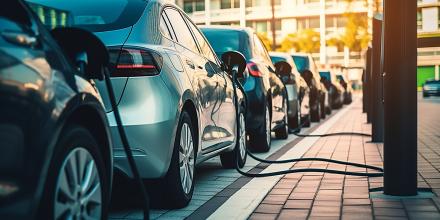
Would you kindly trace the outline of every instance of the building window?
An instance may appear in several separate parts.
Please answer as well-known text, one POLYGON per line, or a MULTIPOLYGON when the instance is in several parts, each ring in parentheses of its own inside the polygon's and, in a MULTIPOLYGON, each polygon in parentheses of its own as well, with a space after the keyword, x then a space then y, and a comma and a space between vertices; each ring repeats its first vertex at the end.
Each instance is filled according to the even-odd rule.
POLYGON ((304 0, 305 5, 306 4, 313 3, 318 3, 321 1, 319 0, 304 0))
POLYGON ((343 16, 337 16, 336 18, 336 22, 337 28, 342 28, 346 26, 347 22, 347 18, 343 16))
POLYGON ((205 4, 204 0, 184 0, 183 6, 183 10, 187 13, 192 13, 196 11, 204 11, 205 9, 205 4))
POLYGON ((320 28, 320 21, 319 17, 313 17, 315 18, 310 18, 309 21, 309 27, 307 28, 317 29, 315 28, 320 28))
POLYGON ((235 8, 239 8, 240 6, 240 0, 221 0, 220 4, 220 8, 223 9, 235 8))

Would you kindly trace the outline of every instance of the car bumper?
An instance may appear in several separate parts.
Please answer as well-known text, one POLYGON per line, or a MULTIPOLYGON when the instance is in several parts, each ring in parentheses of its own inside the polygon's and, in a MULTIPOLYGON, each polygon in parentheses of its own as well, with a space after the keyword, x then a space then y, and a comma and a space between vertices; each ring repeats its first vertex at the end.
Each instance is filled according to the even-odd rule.
POLYGON ((426 95, 440 96, 440 90, 423 90, 423 94, 426 95))
MULTIPOLYGON (((167 172, 171 159, 175 138, 175 129, 178 123, 179 115, 178 110, 179 96, 172 96, 168 89, 160 77, 146 77, 144 78, 130 78, 128 82, 124 93, 118 106, 131 151, 133 155, 141 177, 146 179, 163 177, 167 172)), ((129 177, 133 177, 119 134, 113 112, 109 112, 107 115, 111 129, 113 141, 113 148, 114 168, 121 171, 129 177)))

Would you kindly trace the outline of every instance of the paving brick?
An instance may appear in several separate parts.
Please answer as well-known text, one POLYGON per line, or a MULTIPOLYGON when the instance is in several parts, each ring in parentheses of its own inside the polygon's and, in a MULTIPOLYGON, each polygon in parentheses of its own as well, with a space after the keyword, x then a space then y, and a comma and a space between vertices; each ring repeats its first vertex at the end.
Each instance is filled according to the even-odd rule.
POLYGON ((287 199, 288 195, 268 195, 263 201, 262 203, 269 204, 277 204, 279 205, 284 204, 287 199))
POLYGON ((291 209, 310 209, 312 204, 313 200, 287 200, 284 206, 284 208, 291 209))
POLYGON ((277 216, 277 214, 269 214, 257 213, 253 213, 249 218, 249 220, 275 220, 277 216))
POLYGON ((260 204, 255 211, 255 212, 260 213, 276 214, 279 213, 282 207, 282 205, 266 204, 260 204))
POLYGON ((370 199, 344 199, 343 202, 344 205, 370 205, 371 203, 370 199))
POLYGON ((308 211, 309 210, 304 210, 286 209, 282 209, 278 217, 278 220, 290 220, 294 219, 296 220, 307 219, 308 211))
POLYGON ((405 211, 404 209, 388 208, 375 208, 374 210, 374 214, 377 216, 393 216, 402 217, 406 216, 405 211))
POLYGON ((409 219, 420 220, 439 220, 440 218, 440 213, 438 212, 409 212, 408 211, 409 219))
POLYGON ((324 206, 320 206, 314 205, 312 208, 310 216, 324 216, 335 217, 339 217, 340 215, 340 209, 334 208, 335 207, 324 206))

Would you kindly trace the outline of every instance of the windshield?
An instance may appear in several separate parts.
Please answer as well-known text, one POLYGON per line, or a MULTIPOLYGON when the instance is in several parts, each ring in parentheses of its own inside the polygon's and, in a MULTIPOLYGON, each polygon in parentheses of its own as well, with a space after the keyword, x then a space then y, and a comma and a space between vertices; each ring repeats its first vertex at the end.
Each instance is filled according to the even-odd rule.
POLYGON ((287 59, 286 59, 282 57, 274 56, 270 56, 271 59, 274 65, 275 64, 278 62, 283 61, 287 62, 287 59))
POLYGON ((424 84, 429 85, 433 85, 437 84, 440 85, 440 81, 430 80, 431 81, 426 81, 426 83, 424 84))
POLYGON ((330 72, 326 71, 324 72, 319 72, 319 73, 321 77, 321 78, 325 78, 326 80, 331 81, 331 76, 330 72))
POLYGON ((299 72, 302 73, 306 70, 308 70, 310 69, 310 65, 309 62, 308 57, 304 56, 298 56, 294 55, 292 57, 299 72))
POLYGON ((40 19, 42 23, 52 29, 61 26, 78 27, 86 29, 93 32, 106 31, 120 29, 133 25, 140 17, 147 3, 146 1, 140 0, 114 0, 110 1, 106 0, 27 0, 27 1, 32 9, 40 19))
POLYGON ((239 51, 248 59, 250 58, 249 49, 246 45, 247 45, 247 39, 243 33, 239 31, 233 30, 229 30, 211 29, 201 28, 201 30, 208 40, 217 55, 217 56, 221 58, 222 54, 228 51, 239 51))

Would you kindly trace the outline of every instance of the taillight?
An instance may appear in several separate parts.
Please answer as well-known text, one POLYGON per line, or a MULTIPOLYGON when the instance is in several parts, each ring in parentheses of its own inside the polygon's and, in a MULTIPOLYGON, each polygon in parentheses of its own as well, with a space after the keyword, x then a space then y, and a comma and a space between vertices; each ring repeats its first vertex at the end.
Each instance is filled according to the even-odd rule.
POLYGON ((262 74, 255 63, 251 62, 250 61, 247 65, 248 70, 250 75, 254 76, 255 77, 260 77, 264 76, 262 74))
POLYGON ((141 49, 133 48, 125 48, 121 49, 117 48, 109 48, 110 61, 113 66, 111 74, 112 77, 127 77, 150 76, 157 75, 160 73, 162 65, 162 57, 155 52, 141 49))

